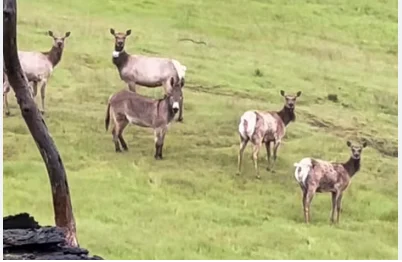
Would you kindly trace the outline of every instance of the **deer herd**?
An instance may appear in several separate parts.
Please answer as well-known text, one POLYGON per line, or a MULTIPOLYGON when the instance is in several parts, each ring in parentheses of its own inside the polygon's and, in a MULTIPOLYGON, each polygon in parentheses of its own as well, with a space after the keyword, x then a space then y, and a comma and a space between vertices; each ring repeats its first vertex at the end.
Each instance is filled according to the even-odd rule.
MULTIPOLYGON (((114 50, 112 54, 112 61, 116 68, 122 81, 126 83, 128 88, 117 92, 111 95, 108 100, 105 119, 105 126, 107 131, 111 122, 113 123, 112 134, 116 152, 128 151, 128 147, 122 135, 126 126, 130 124, 153 129, 155 142, 155 159, 163 159, 162 151, 167 130, 174 117, 179 113, 177 121, 183 121, 183 95, 182 90, 185 84, 185 75, 187 68, 178 61, 168 58, 133 55, 126 52, 125 47, 126 38, 132 33, 130 29, 124 33, 109 29, 114 38, 114 50), (163 87, 164 97, 160 99, 153 99, 136 93, 136 84, 150 88, 163 87)), ((309 157, 305 158, 294 164, 294 175, 302 191, 302 200, 305 222, 310 223, 310 205, 315 193, 330 192, 332 196, 332 202, 331 223, 339 222, 339 218, 343 193, 350 183, 351 179, 360 169, 360 160, 362 151, 367 145, 365 141, 362 145, 354 145, 348 140, 347 145, 351 151, 351 156, 345 163, 332 162, 309 157)), ((269 111, 251 110, 244 112, 239 121, 238 132, 240 139, 240 145, 238 155, 238 176, 241 173, 244 151, 249 141, 252 145, 252 158, 256 177, 261 178, 258 166, 258 155, 262 145, 266 145, 268 170, 274 171, 278 150, 282 140, 285 135, 287 126, 296 119, 295 111, 296 101, 301 95, 301 90, 294 95, 286 94, 282 89, 280 93, 284 100, 284 107, 278 111, 269 111), (271 159, 271 146, 272 150, 272 162, 271 159)), ((47 33, 53 40, 53 45, 48 52, 19 51, 18 56, 27 81, 30 85, 32 97, 36 97, 38 85, 41 93, 41 113, 45 115, 45 89, 54 69, 61 62, 65 41, 71 34, 67 31, 64 36, 56 37, 51 30, 47 33)), ((7 95, 11 89, 7 79, 7 71, 3 69, 3 106, 6 116, 10 115, 7 99, 7 95)))

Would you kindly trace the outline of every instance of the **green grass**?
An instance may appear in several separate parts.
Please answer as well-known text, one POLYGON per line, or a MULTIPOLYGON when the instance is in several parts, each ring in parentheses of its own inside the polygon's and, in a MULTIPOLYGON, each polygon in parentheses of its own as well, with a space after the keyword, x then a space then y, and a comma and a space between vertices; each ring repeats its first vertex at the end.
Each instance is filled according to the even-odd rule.
MULTIPOLYGON (((66 165, 80 244, 92 253, 111 259, 397 259, 398 222, 397 181, 397 1, 298 0, 166 1, 91 0, 81 1, 19 0, 18 5, 18 48, 24 50, 48 50, 52 40, 44 33, 51 29, 58 34, 71 31, 62 60, 48 85, 46 122, 66 165), (130 53, 155 54, 176 58, 188 67, 185 91, 184 124, 173 122, 166 137, 163 161, 154 161, 153 130, 131 126, 124 132, 130 151, 122 155, 115 154, 110 132, 105 132, 103 121, 107 99, 112 93, 125 87, 111 61, 113 38, 108 31, 111 26, 120 31, 133 29, 126 48, 130 53), (255 181, 250 151, 247 147, 243 176, 235 177, 238 145, 237 126, 240 115, 247 109, 280 109, 284 103, 278 92, 282 89, 290 93, 303 92, 297 104, 297 121, 289 125, 287 136, 280 148, 276 173, 262 172, 263 180, 255 181), (345 194, 340 225, 329 225, 330 195, 316 195, 312 205, 312 225, 303 224, 300 189, 294 179, 292 163, 306 156, 343 161, 349 157, 346 139, 369 141, 369 147, 363 152, 362 167, 345 194), (179 37, 207 41, 207 46, 178 41, 179 37), (326 98, 330 94, 336 94, 339 101, 334 103, 326 98)), ((42 224, 54 224, 49 182, 41 157, 20 115, 15 99, 10 95, 12 116, 4 119, 4 215, 28 211, 42 224)), ((140 93, 160 98, 162 90, 140 88, 140 93)), ((261 150, 260 165, 265 170, 265 150, 261 150)))

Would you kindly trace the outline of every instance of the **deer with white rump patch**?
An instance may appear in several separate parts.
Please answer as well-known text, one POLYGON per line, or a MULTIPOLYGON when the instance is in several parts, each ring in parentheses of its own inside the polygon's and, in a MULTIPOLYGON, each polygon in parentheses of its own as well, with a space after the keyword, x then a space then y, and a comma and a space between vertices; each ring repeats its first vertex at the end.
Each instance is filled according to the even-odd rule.
POLYGON ((240 174, 241 170, 244 151, 249 141, 253 144, 253 150, 252 157, 257 178, 260 178, 258 166, 257 162, 258 158, 258 154, 262 144, 265 144, 267 154, 268 166, 267 170, 273 169, 276 161, 278 148, 279 148, 281 141, 285 134, 287 125, 296 118, 294 111, 297 98, 301 95, 301 90, 295 95, 285 95, 285 91, 281 90, 280 93, 285 99, 285 104, 281 111, 261 111, 253 110, 247 111, 241 116, 238 131, 240 135, 240 147, 238 155, 238 174, 240 174), (271 167, 271 142, 273 145, 273 162, 271 167))
POLYGON ((112 132, 116 152, 121 152, 119 141, 125 151, 129 150, 122 135, 124 128, 130 123, 135 125, 154 129, 155 139, 155 159, 162 159, 162 151, 165 135, 169 125, 175 115, 179 110, 179 105, 182 98, 182 88, 183 82, 175 83, 173 78, 171 78, 171 83, 172 87, 164 98, 158 100, 149 98, 128 90, 126 89, 118 92, 110 97, 107 107, 105 122, 106 131, 108 130, 110 119, 112 119, 114 126, 112 132))
POLYGON ((331 222, 335 223, 335 210, 336 212, 336 222, 339 223, 339 219, 341 208, 341 204, 343 193, 349 185, 353 176, 360 170, 360 162, 362 151, 367 145, 366 141, 360 146, 352 145, 351 141, 347 141, 347 145, 351 150, 351 157, 344 163, 331 162, 313 158, 303 158, 299 163, 294 163, 295 169, 295 177, 301 188, 303 193, 303 205, 305 222, 310 223, 310 206, 315 193, 331 192, 332 196, 332 201, 331 222))
MULTIPOLYGON (((18 54, 21 66, 25 74, 28 81, 32 83, 33 92, 33 96, 36 97, 38 84, 39 85, 41 94, 41 100, 42 108, 41 113, 44 114, 45 112, 45 91, 47 83, 54 69, 61 60, 64 48, 64 43, 66 38, 70 36, 70 32, 65 33, 63 37, 55 37, 52 31, 48 31, 48 35, 53 38, 53 45, 50 51, 45 52, 23 51, 19 51, 18 54)), ((5 96, 8 94, 6 92, 5 96)), ((7 98, 5 97, 5 101, 7 98)))
MULTIPOLYGON (((180 82, 184 84, 184 82, 186 67, 176 60, 167 58, 157 57, 152 57, 140 55, 130 55, 124 50, 126 37, 131 34, 131 30, 127 30, 125 34, 121 32, 117 33, 111 27, 110 32, 115 38, 115 45, 113 53, 113 63, 117 68, 121 79, 127 83, 128 87, 131 91, 136 92, 136 84, 149 88, 153 88, 163 86, 166 95, 171 87, 170 83, 170 79, 173 78, 175 82, 180 82)), ((183 121, 183 99, 180 102, 180 111, 178 121, 183 121)))

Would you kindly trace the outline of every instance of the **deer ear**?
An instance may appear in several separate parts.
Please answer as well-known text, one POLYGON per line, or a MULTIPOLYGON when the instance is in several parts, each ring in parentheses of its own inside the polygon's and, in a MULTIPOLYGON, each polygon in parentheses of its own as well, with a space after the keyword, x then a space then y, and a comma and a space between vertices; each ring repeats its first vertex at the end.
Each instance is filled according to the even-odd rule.
POLYGON ((115 35, 115 30, 112 28, 110 28, 110 33, 113 35, 115 35))
POLYGON ((352 147, 350 146, 352 145, 350 141, 346 141, 348 142, 346 143, 348 147, 352 147))
POLYGON ((285 91, 281 90, 280 92, 281 96, 285 96, 285 91))
POLYGON ((126 36, 129 36, 131 33, 131 29, 130 29, 126 31, 126 36))
POLYGON ((367 142, 365 140, 362 145, 363 149, 364 148, 367 146, 367 142))
POLYGON ((49 36, 53 37, 53 32, 49 30, 48 33, 49 36))
POLYGON ((301 97, 299 96, 303 93, 300 91, 298 91, 296 95, 298 96, 296 97, 301 97))
POLYGON ((71 33, 72 32, 66 32, 65 34, 65 38, 69 37, 71 33))

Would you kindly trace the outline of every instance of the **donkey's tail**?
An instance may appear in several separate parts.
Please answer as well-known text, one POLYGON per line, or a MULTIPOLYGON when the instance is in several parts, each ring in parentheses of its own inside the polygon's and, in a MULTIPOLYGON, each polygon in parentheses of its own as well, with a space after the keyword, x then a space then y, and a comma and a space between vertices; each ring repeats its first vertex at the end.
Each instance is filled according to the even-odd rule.
POLYGON ((300 162, 296 163, 294 163, 295 171, 294 176, 295 174, 295 179, 296 179, 298 183, 304 186, 307 178, 309 175, 312 168, 313 167, 311 158, 303 158, 300 162))
POLYGON ((110 103, 108 102, 106 113, 105 122, 105 126, 107 132, 109 126, 110 120, 110 103))
POLYGON ((183 65, 178 61, 174 59, 171 60, 175 68, 179 78, 179 80, 183 79, 185 76, 185 72, 186 74, 187 67, 183 65))
POLYGON ((255 130, 257 121, 257 116, 255 112, 253 111, 247 111, 241 117, 238 129, 239 133, 243 139, 250 139, 252 136, 255 130))

